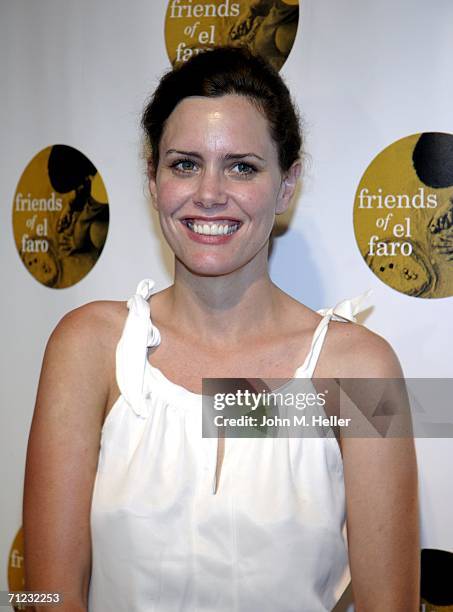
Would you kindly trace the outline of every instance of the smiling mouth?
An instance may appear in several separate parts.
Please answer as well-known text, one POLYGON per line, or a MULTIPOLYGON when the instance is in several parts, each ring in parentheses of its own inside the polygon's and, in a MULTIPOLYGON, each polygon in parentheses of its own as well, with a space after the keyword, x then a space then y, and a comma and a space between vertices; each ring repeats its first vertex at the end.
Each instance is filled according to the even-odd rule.
POLYGON ((214 222, 207 222, 205 221, 201 222, 194 219, 185 219, 181 221, 194 233, 202 235, 215 236, 230 235, 238 231, 242 223, 238 221, 222 220, 214 222))

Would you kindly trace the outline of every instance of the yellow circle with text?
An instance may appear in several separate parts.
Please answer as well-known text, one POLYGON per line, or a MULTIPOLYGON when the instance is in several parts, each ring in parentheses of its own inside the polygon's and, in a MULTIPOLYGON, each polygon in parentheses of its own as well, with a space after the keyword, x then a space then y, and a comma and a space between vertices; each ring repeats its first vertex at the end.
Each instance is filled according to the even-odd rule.
POLYGON ((264 0, 258 2, 251 0, 169 0, 165 22, 165 37, 168 56, 174 66, 186 61, 195 54, 219 46, 245 46, 254 53, 268 60, 276 70, 280 70, 287 58, 293 46, 299 21, 299 0, 264 0))
POLYGON ((30 274, 40 283, 50 288, 65 288, 76 284, 93 268, 103 249, 107 236, 109 221, 109 208, 107 194, 101 176, 88 158, 78 150, 66 145, 52 145, 35 155, 22 174, 14 196, 12 216, 14 236, 17 249, 23 264, 30 274))
MULTIPOLYGON (((15 537, 9 552, 7 573, 8 575, 8 589, 11 591, 23 591, 25 587, 24 558, 24 543, 23 530, 21 526, 15 537)), ((14 606, 14 610, 24 610, 25 608, 22 603, 14 606)))
POLYGON ((356 240, 361 254, 371 271, 382 281, 392 288, 409 296, 423 298, 437 298, 453 296, 453 135, 440 133, 424 133, 411 135, 394 142, 375 157, 363 175, 355 195, 353 222, 356 240))

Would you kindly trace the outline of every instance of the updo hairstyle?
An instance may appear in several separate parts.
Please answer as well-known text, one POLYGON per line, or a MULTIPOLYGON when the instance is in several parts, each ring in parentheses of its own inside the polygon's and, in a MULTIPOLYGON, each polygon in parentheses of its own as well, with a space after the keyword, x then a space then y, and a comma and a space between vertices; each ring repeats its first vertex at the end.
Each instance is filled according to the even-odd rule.
POLYGON ((145 133, 150 154, 148 161, 152 166, 153 171, 157 170, 159 162, 159 146, 166 121, 179 102, 190 96, 219 97, 230 94, 246 97, 268 120, 271 136, 277 147, 280 169, 284 174, 299 157, 302 145, 302 137, 299 118, 287 87, 278 72, 262 58, 254 55, 244 47, 219 47, 196 54, 186 62, 166 73, 161 79, 158 86, 144 110, 141 123, 145 133))

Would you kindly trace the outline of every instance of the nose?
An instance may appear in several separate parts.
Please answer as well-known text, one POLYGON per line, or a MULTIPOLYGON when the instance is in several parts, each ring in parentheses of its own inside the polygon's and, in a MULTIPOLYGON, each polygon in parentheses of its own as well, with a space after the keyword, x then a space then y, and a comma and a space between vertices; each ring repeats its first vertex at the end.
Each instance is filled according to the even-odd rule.
POLYGON ((194 194, 194 204, 206 208, 210 208, 215 206, 224 205, 227 203, 227 197, 226 193, 223 173, 214 169, 205 168, 199 178, 196 191, 194 194))

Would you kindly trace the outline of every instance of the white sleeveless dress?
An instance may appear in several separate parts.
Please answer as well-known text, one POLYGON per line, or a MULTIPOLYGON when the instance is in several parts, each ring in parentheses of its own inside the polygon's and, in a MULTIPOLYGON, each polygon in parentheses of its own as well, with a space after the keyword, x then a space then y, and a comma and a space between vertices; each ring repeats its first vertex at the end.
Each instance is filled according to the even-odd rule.
MULTIPOLYGON (((136 294, 128 301, 129 312, 116 353, 116 375, 121 394, 108 415, 102 429, 101 446, 91 508, 92 567, 88 612, 331 612, 350 580, 347 546, 343 466, 340 450, 332 431, 326 437, 304 438, 227 438, 219 483, 216 483, 217 439, 201 437, 201 397, 170 381, 148 361, 148 348, 160 344, 159 330, 152 324, 148 300, 155 282, 147 278, 139 283, 136 294)), ((319 312, 324 315, 314 334, 306 361, 295 372, 295 378, 312 378, 330 320, 352 321, 367 293, 319 312)))

